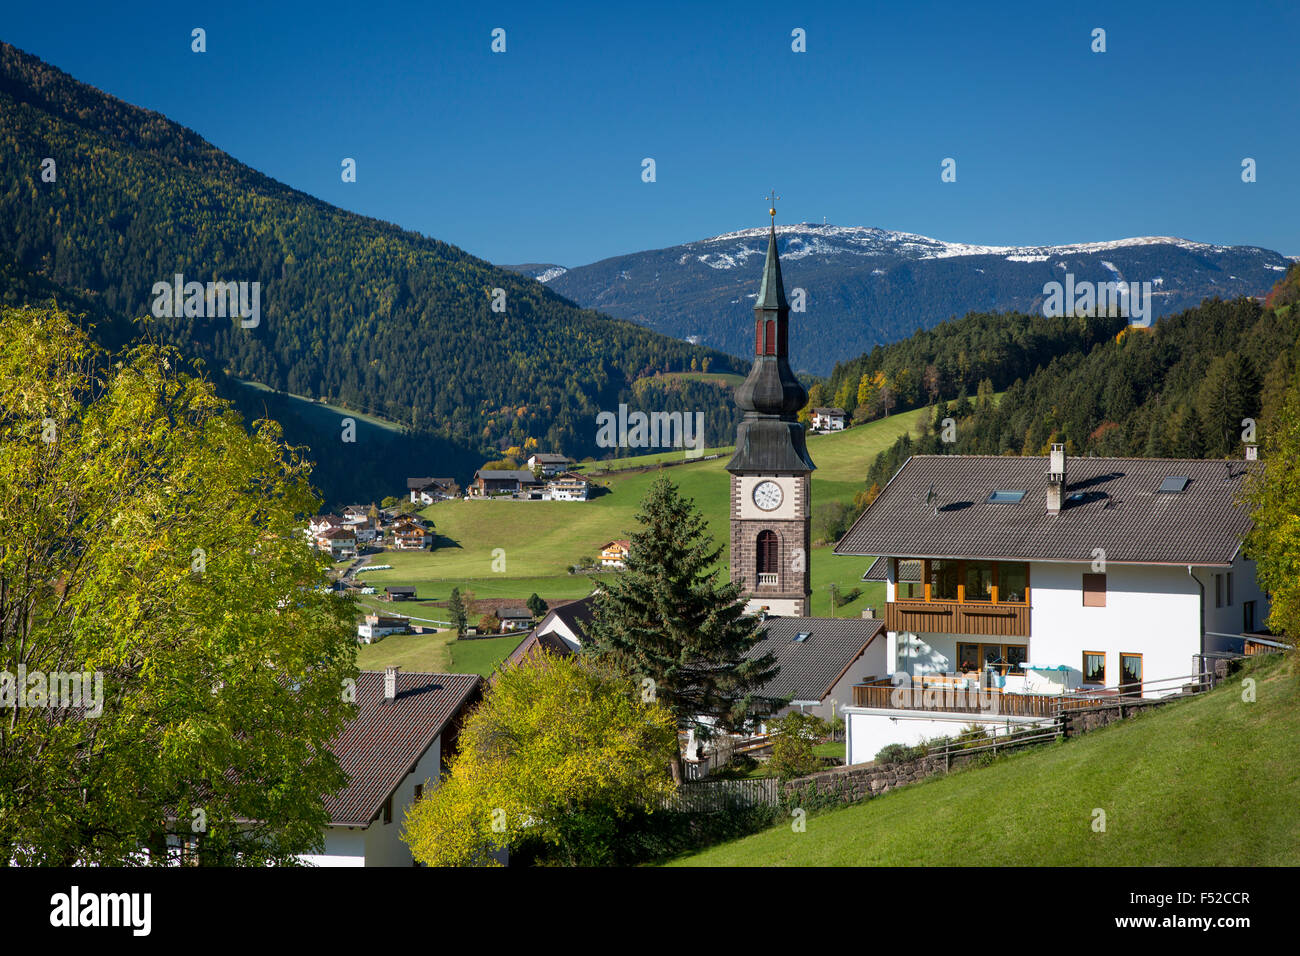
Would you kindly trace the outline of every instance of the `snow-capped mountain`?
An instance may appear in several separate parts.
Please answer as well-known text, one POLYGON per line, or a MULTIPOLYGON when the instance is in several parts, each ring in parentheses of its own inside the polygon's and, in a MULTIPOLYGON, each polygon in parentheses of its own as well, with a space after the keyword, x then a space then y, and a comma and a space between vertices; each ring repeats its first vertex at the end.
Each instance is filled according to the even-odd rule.
MULTIPOLYGON (((807 311, 793 314, 791 343, 795 367, 826 374, 835 363, 967 311, 1019 310, 1040 313, 1044 284, 1072 274, 1076 282, 1151 282, 1155 317, 1180 311, 1212 296, 1264 295, 1292 260, 1284 255, 1256 247, 1216 245, 1173 237, 1141 237, 1053 246, 994 246, 952 242, 891 230, 805 223, 777 228, 786 290, 805 289, 807 311)), ((695 337, 702 344, 743 356, 752 348, 751 312, 769 231, 764 227, 728 233, 674 247, 631 254, 569 269, 554 265, 516 267, 574 301, 681 338, 695 337)))

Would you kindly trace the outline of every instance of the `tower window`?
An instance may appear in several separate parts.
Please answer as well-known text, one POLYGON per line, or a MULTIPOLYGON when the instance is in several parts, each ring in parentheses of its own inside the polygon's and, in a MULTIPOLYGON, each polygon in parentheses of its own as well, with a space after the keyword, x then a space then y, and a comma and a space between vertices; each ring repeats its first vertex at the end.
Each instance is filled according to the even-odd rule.
POLYGON ((778 581, 779 557, 779 541, 777 535, 772 530, 764 530, 758 534, 756 545, 756 570, 759 585, 776 585, 778 581))
POLYGON ((770 320, 765 323, 765 343, 764 354, 771 355, 776 355, 776 339, 775 322, 770 320))

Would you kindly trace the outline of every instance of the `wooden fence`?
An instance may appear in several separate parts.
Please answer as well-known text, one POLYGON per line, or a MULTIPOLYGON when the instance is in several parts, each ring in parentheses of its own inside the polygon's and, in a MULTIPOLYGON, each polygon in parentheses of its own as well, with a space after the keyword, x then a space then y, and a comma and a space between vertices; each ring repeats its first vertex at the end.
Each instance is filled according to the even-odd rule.
POLYGON ((733 780, 708 780, 683 783, 676 793, 663 801, 664 809, 690 813, 717 812, 761 805, 778 805, 781 797, 781 782, 775 778, 753 778, 733 780))

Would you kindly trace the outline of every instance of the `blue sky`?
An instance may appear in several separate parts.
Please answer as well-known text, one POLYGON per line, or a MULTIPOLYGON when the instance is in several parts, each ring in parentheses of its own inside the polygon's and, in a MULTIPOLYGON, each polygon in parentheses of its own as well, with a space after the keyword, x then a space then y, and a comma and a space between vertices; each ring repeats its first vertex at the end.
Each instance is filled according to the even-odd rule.
POLYGON ((80 2, 8 5, 0 37, 123 100, 162 112, 251 166, 326 201, 443 239, 495 263, 554 262, 569 266, 764 224, 768 188, 782 196, 777 220, 877 226, 978 244, 1041 244, 1161 234, 1300 254, 1300 187, 1297 183, 1300 4, 1256 3, 744 3, 550 4, 280 3, 113 4, 80 2), (208 53, 190 52, 191 28, 207 29, 208 53), (358 182, 340 181, 342 157, 358 160, 358 182), (1241 182, 1242 158, 1257 160, 1258 182, 1241 182), (491 53, 491 30, 506 29, 506 53, 491 53), (791 30, 806 30, 807 53, 791 52, 791 30), (940 182, 940 163, 955 158, 957 182, 940 182), (1106 29, 1106 53, 1091 52, 1091 31, 1106 29), (640 179, 645 156, 656 159, 656 183, 640 179))

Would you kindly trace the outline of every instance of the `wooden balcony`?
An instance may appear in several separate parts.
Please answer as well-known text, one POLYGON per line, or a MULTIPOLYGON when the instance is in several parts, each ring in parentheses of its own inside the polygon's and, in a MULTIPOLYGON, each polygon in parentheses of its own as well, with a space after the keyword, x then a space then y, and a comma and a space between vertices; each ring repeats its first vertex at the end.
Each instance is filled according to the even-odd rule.
POLYGON ((1030 638, 1030 606, 947 602, 900 601, 886 603, 886 629, 890 631, 921 633, 947 633, 975 636, 1030 638))
POLYGON ((896 688, 885 680, 853 686, 853 706, 885 709, 977 714, 1018 717, 1054 717, 1064 709, 1073 709, 1096 705, 1097 700, 1089 696, 1009 693, 991 689, 983 690, 976 688, 962 689, 951 683, 923 687, 915 684, 904 684, 896 688))

